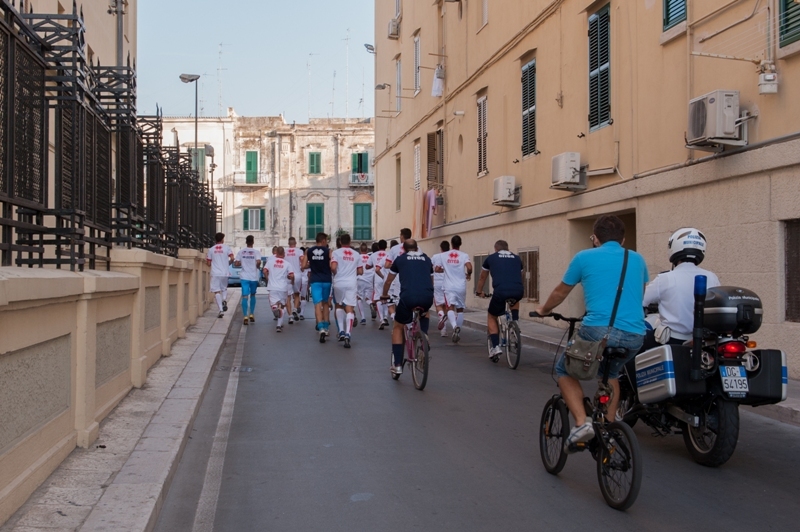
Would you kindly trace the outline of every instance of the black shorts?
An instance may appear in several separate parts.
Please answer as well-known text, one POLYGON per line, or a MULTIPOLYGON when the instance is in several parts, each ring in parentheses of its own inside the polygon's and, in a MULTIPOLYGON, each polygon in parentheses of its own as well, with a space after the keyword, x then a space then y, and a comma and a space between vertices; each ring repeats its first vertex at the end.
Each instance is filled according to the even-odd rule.
POLYGON ((501 293, 495 293, 493 294, 489 304, 488 311, 492 316, 500 316, 504 314, 505 310, 505 302, 510 299, 516 302, 521 300, 523 296, 523 291, 517 291, 519 292, 501 293))
POLYGON ((425 309, 425 313, 429 310, 433 303, 432 297, 430 300, 421 302, 413 302, 407 303, 401 298, 396 307, 395 321, 401 324, 406 325, 413 321, 413 310, 418 307, 425 309))

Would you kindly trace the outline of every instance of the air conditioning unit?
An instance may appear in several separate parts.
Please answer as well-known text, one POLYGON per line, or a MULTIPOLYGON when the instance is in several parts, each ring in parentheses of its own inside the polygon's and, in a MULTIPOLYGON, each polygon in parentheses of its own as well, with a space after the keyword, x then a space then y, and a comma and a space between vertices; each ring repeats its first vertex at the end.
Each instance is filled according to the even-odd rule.
POLYGON ((396 18, 389 20, 388 29, 388 38, 393 39, 399 39, 400 33, 400 20, 396 18))
POLYGON ((731 90, 716 90, 700 97, 693 99, 689 103, 687 141, 688 145, 704 145, 724 143, 724 141, 736 140, 740 139, 740 124, 739 92, 731 90))
POLYGON ((552 159, 551 188, 563 190, 584 190, 586 187, 585 179, 582 177, 579 152, 566 152, 555 156, 552 159))
POLYGON ((495 178, 493 182, 494 187, 493 204, 505 206, 519 206, 518 190, 516 186, 516 181, 515 176, 500 176, 502 177, 495 178))

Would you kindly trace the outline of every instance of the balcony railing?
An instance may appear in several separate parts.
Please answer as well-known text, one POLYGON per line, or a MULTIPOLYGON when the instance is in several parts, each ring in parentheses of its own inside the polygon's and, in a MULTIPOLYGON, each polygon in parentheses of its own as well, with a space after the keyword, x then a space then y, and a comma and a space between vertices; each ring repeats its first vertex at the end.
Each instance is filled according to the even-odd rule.
POLYGON ((349 182, 350 186, 374 186, 374 174, 370 173, 351 173, 349 182))
POLYGON ((272 178, 272 174, 267 172, 259 173, 254 173, 243 171, 237 171, 225 176, 222 181, 222 186, 245 187, 267 187, 271 184, 272 178))
MULTIPOLYGON (((370 226, 343 227, 340 229, 350 235, 353 243, 367 242, 371 243, 373 239, 373 228, 370 226)), ((307 226, 301 227, 301 235, 305 237, 305 242, 313 242, 318 232, 327 232, 331 241, 331 246, 335 244, 337 230, 330 227, 318 226, 307 226)))

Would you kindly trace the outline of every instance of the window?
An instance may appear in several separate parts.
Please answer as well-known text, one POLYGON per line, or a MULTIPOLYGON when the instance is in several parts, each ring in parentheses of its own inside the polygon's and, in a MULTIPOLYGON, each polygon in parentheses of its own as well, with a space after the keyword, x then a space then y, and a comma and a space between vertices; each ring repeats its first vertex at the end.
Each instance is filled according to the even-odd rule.
POLYGON ((206 181, 207 174, 206 173, 206 157, 204 148, 198 148, 195 157, 195 149, 190 147, 189 152, 192 157, 192 169, 198 172, 198 178, 201 183, 206 181))
POLYGON ((477 100, 478 122, 477 126, 478 158, 478 166, 477 171, 479 176, 488 173, 487 158, 487 99, 485 95, 477 100))
POLYGON ((433 187, 439 185, 443 185, 443 130, 439 129, 434 133, 429 133, 427 137, 427 178, 429 187, 433 187))
POLYGON ((526 156, 536 152, 536 62, 533 60, 523 66, 522 71, 522 155, 526 156))
POLYGON ((402 190, 401 171, 401 159, 398 155, 396 158, 396 210, 399 211, 401 210, 401 194, 402 190))
POLYGON ((401 111, 401 107, 402 101, 401 97, 402 95, 402 69, 401 60, 399 57, 396 61, 396 111, 401 111))
POLYGON ((356 152, 351 154, 351 172, 354 177, 361 176, 365 176, 369 174, 369 154, 366 152, 356 152))
POLYGON ((785 261, 786 293, 785 297, 786 307, 785 317, 786 321, 800 322, 800 219, 785 221, 785 261))
POLYGON ((666 30, 676 25, 681 22, 686 20, 687 12, 686 0, 663 0, 663 29, 666 30))
POLYGON ((482 8, 481 17, 481 27, 487 24, 488 23, 489 5, 489 0, 482 0, 482 5, 481 10, 482 8))
POLYGON ((523 279, 524 293, 523 297, 531 301, 539 301, 538 273, 539 259, 539 253, 538 249, 521 251, 518 253, 523 263, 523 279))
POLYGON ((416 141, 414 144, 414 190, 421 190, 421 149, 420 142, 416 141))
POLYGON ((420 68, 421 58, 420 39, 419 35, 414 37, 414 87, 415 95, 419 93, 421 89, 421 83, 420 68))
POLYGON ((308 203, 306 206, 307 213, 306 224, 306 240, 315 241, 317 233, 324 232, 324 203, 308 203))
POLYGON ((321 174, 321 152, 309 152, 309 167, 308 174, 321 174))
POLYGON ((246 183, 251 184, 258 183, 258 151, 246 151, 246 183))
POLYGON ((610 10, 608 4, 589 18, 589 121, 590 129, 596 129, 610 124, 610 10))
MULTIPOLYGON (((488 254, 483 254, 473 256, 473 267, 475 272, 473 276, 474 284, 473 293, 477 293, 478 283, 479 279, 482 273, 483 262, 488 258, 488 254)), ((488 296, 491 292, 492 285, 491 274, 488 274, 483 292, 488 296)))
POLYGON ((265 220, 265 208, 245 208, 243 211, 243 231, 264 231, 266 227, 265 220))
POLYGON ((371 224, 372 216, 371 211, 373 206, 369 203, 356 203, 354 206, 354 224, 353 239, 364 241, 372 240, 371 224))
POLYGON ((780 45, 782 47, 800 40, 800 3, 795 0, 780 0, 779 21, 780 45))

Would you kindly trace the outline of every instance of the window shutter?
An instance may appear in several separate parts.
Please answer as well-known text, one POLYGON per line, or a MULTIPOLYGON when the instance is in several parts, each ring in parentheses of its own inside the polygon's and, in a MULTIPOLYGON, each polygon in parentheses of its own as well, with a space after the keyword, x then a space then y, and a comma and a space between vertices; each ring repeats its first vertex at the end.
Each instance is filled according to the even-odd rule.
POLYGON ((402 68, 401 59, 398 58, 396 61, 396 111, 401 111, 401 107, 402 101, 401 97, 402 95, 402 68))
POLYGON ((427 178, 428 182, 435 182, 437 175, 437 170, 436 166, 437 156, 436 133, 429 133, 427 136, 427 151, 426 155, 427 171, 427 178))
POLYGON ((780 46, 782 47, 800 40, 800 4, 794 0, 780 0, 779 22, 780 46))
POLYGON ((589 18, 589 116, 590 128, 597 128, 607 124, 610 120, 610 89, 610 10, 608 5, 589 18))
POLYGON ((260 230, 262 231, 266 230, 266 209, 262 208, 260 210, 259 208, 260 214, 260 230))
POLYGON ((444 179, 444 131, 440 128, 436 133, 436 166, 437 164, 436 173, 436 180, 438 184, 443 185, 444 179))
POLYGON ((249 228, 249 210, 247 209, 243 209, 243 230, 248 232, 249 228))
POLYGON ((421 88, 420 67, 421 61, 421 57, 420 38, 418 35, 414 40, 414 88, 416 92, 419 92, 421 88))
POLYGON ((522 70, 522 152, 523 156, 536 152, 536 66, 535 61, 531 61, 524 66, 522 70))
POLYGON ((487 157, 487 97, 483 97, 478 100, 477 105, 478 109, 478 174, 488 172, 487 157))
POLYGON ((369 170, 369 154, 368 152, 364 152, 360 154, 361 163, 360 161, 360 172, 366 174, 370 173, 369 170))
POLYGON ((354 175, 360 173, 359 164, 358 165, 359 159, 359 154, 357 153, 352 153, 351 156, 351 173, 354 175))
POLYGON ((258 182, 258 152, 254 151, 246 151, 246 183, 250 183, 254 184, 258 182))

